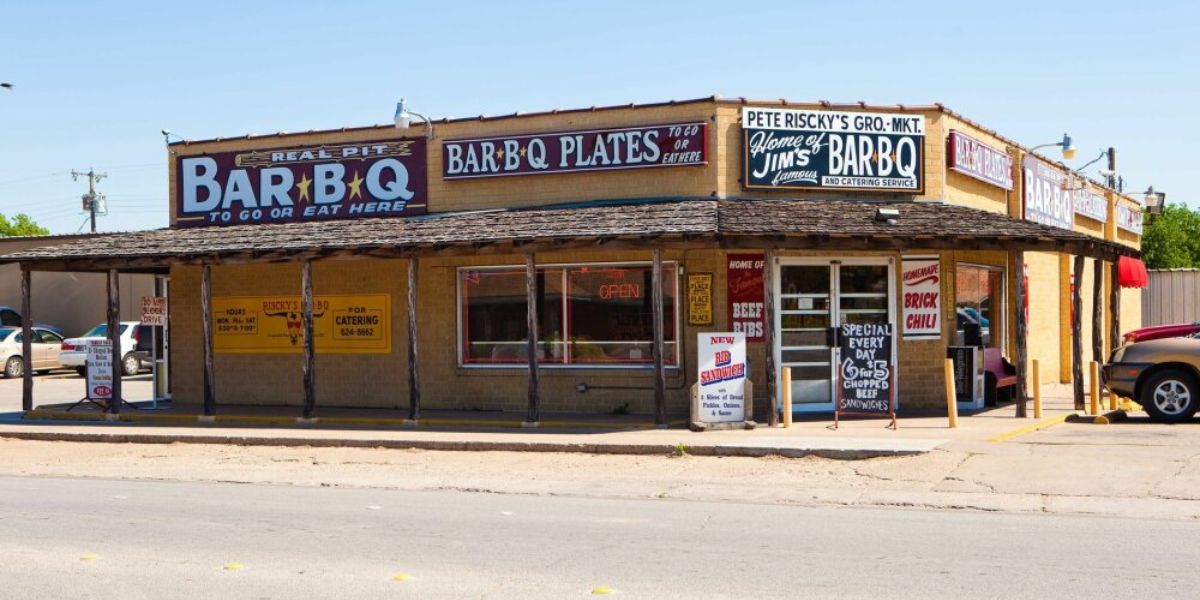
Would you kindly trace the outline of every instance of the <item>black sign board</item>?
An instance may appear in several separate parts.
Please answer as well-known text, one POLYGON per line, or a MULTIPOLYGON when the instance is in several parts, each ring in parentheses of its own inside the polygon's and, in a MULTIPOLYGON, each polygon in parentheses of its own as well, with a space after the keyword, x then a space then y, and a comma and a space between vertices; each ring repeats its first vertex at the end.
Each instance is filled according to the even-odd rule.
POLYGON ((974 401, 974 385, 976 346, 950 346, 947 350, 947 357, 952 360, 955 389, 956 401, 967 403, 974 401))
POLYGON ((846 413, 873 414, 890 416, 895 427, 894 395, 895 369, 892 352, 893 324, 846 323, 841 325, 838 333, 840 353, 837 402, 835 406, 835 427, 839 414, 846 413))
POLYGON ((749 189, 830 190, 863 190, 911 194, 923 193, 925 122, 923 115, 911 113, 848 112, 772 108, 742 107, 744 187, 749 189))

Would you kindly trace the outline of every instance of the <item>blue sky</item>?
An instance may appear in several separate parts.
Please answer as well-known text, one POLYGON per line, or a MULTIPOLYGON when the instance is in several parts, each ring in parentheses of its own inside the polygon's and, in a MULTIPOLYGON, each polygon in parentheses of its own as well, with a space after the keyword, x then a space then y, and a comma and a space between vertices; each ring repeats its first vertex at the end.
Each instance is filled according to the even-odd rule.
POLYGON ((914 104, 940 102, 1029 146, 1056 140, 1069 131, 1079 147, 1078 167, 1110 145, 1118 148, 1118 166, 1132 190, 1152 184, 1174 201, 1200 206, 1196 144, 1200 134, 1195 108, 1200 105, 1200 7, 1188 2, 771 2, 465 2, 53 2, 21 3, 5 0, 0 7, 0 80, 14 83, 14 91, 0 90, 0 214, 28 213, 56 233, 75 232, 85 220, 78 201, 87 184, 70 179, 71 169, 108 171, 99 188, 107 194, 111 213, 98 221, 102 231, 162 227, 167 221, 166 156, 160 129, 167 128, 191 139, 390 122, 395 100, 405 95, 414 109, 435 118, 688 98, 711 95, 914 104))

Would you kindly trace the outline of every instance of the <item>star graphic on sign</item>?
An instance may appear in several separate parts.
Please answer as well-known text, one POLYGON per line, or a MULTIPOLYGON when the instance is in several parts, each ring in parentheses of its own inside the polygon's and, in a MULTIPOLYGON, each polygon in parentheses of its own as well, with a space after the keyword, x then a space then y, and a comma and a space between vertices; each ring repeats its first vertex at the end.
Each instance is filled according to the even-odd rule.
POLYGON ((349 183, 350 192, 349 197, 351 200, 357 197, 361 198, 361 185, 364 180, 360 177, 358 172, 356 171, 353 178, 349 183))
POLYGON ((296 187, 299 189, 299 199, 301 202, 309 200, 309 188, 312 182, 307 176, 306 172, 300 181, 296 183, 296 187))
POLYGON ((519 148, 519 153, 521 157, 525 157, 527 152, 527 147, 523 146, 519 148))
POLYGON ((504 157, 505 151, 501 149, 497 149, 494 154, 497 159, 500 159, 504 157))

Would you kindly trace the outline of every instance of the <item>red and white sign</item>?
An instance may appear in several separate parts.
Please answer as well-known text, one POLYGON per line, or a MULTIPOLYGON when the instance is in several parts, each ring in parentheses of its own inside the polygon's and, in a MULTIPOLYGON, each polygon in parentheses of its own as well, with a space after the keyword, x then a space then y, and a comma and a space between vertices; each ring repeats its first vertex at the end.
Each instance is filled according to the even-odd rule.
POLYGON ((1143 219, 1141 207, 1120 202, 1117 203, 1117 220, 1116 225, 1122 229, 1140 235, 1143 233, 1143 219))
POLYGON ((764 276, 765 260, 763 254, 728 254, 727 259, 727 298, 729 322, 733 331, 745 334, 748 341, 761 342, 765 340, 764 297, 764 276))
POLYGON ((86 347, 87 398, 95 400, 106 400, 112 398, 113 373, 112 350, 112 341, 108 339, 92 339, 86 347))
POLYGON ((698 333, 698 417, 702 423, 745 421, 746 400, 745 385, 748 372, 746 349, 746 334, 739 332, 724 333, 698 333))
POLYGON ((155 326, 166 326, 167 318, 167 299, 164 297, 144 297, 142 299, 142 311, 141 322, 146 325, 155 326))
POLYGON ((952 170, 1007 190, 1013 190, 1013 179, 1012 175, 1013 159, 1007 153, 987 145, 976 139, 955 130, 951 130, 948 138, 947 157, 947 165, 952 170))
POLYGON ((942 326, 941 319, 941 281, 940 262, 938 256, 904 256, 902 264, 903 332, 903 338, 907 340, 930 339, 940 339, 942 326))

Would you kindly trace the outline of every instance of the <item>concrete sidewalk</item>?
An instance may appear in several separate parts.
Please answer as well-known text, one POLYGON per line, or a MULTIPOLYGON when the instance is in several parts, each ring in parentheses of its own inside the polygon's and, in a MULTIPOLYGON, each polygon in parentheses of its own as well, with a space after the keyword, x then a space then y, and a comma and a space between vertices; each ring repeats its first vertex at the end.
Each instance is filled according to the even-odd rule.
POLYGON ((712 456, 815 456, 840 459, 855 459, 922 454, 943 446, 965 448, 991 442, 1000 442, 1063 422, 1077 413, 1072 409, 1069 386, 1048 385, 1043 388, 1044 415, 1041 420, 1015 418, 1012 404, 960 417, 957 429, 949 429, 945 415, 901 417, 897 431, 887 428, 887 419, 842 419, 840 429, 833 430, 831 418, 796 421, 791 428, 761 426, 753 430, 693 432, 681 427, 657 430, 642 416, 609 416, 547 415, 540 429, 521 429, 519 416, 508 413, 450 413, 432 410, 416 427, 382 410, 365 417, 361 411, 322 408, 316 422, 296 424, 296 408, 277 409, 221 407, 225 412, 212 423, 198 423, 196 415, 177 412, 124 411, 117 421, 104 421, 105 415, 90 409, 65 413, 56 407, 32 411, 21 420, 9 420, 0 424, 0 436, 15 439, 134 443, 181 443, 269 446, 354 447, 473 451, 574 452, 582 453, 664 455, 682 453, 712 456))

